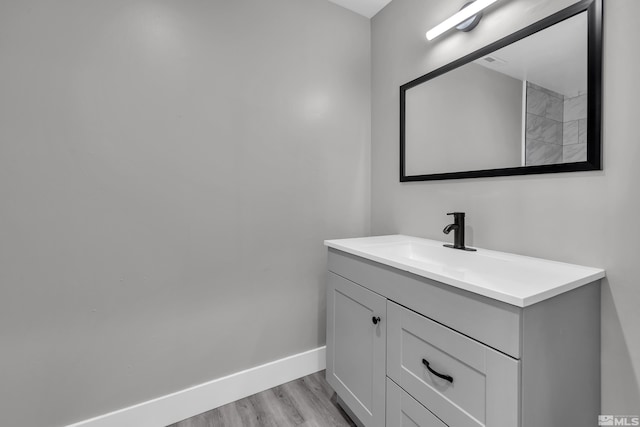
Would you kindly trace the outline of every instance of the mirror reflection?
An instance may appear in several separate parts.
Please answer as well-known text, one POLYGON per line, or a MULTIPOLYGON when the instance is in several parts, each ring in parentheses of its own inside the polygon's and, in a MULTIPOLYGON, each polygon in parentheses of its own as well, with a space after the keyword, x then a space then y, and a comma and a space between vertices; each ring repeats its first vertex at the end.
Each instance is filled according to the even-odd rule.
POLYGON ((406 176, 580 162, 587 161, 587 103, 588 25, 585 11, 466 64, 405 90, 405 172, 406 176))

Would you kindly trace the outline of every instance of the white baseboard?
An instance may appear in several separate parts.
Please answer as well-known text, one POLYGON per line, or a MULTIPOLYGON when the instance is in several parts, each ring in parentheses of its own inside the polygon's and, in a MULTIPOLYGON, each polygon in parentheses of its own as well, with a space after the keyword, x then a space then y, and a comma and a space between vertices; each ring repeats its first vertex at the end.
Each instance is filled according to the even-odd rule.
POLYGON ((325 369, 325 346, 294 355, 201 384, 161 397, 93 418, 66 427, 163 427, 209 410, 324 369, 325 369))

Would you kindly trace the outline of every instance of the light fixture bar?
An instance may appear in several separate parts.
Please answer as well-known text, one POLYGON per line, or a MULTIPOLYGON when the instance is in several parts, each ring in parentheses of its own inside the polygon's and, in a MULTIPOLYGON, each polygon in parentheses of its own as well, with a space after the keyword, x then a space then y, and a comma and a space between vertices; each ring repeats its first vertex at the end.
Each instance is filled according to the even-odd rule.
POLYGON ((498 0, 477 0, 462 9, 452 16, 430 30, 426 33, 426 37, 428 40, 432 40, 452 28, 472 17, 493 3, 498 0))

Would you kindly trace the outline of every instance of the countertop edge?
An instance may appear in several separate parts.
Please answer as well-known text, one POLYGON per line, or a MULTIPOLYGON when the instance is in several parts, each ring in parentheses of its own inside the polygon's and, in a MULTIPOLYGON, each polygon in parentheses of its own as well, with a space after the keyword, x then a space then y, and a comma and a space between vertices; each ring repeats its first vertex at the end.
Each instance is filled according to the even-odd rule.
MULTIPOLYGON (((324 245, 330 248, 354 255, 385 265, 442 283, 463 290, 515 306, 520 308, 524 308, 578 288, 606 277, 606 273, 604 269, 582 266, 581 267, 592 269, 593 273, 587 275, 581 278, 530 296, 523 297, 519 297, 492 290, 475 284, 458 280, 404 264, 336 243, 337 238, 333 240, 325 240, 324 245)), ((521 256, 525 258, 536 258, 526 256, 504 253, 508 255, 521 256)), ((561 263, 563 262, 550 260, 543 260, 548 262, 561 263)))

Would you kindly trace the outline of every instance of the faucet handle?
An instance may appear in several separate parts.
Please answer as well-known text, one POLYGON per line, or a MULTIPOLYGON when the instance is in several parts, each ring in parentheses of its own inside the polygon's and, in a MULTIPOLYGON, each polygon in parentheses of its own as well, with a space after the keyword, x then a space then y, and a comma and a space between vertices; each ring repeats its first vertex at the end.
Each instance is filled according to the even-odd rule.
POLYGON ((457 216, 461 215, 464 216, 465 214, 465 212, 449 212, 451 213, 447 213, 447 215, 452 215, 457 216))

